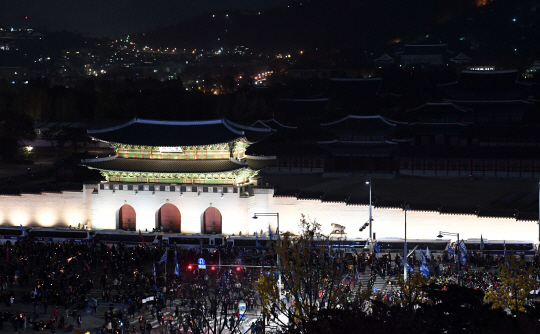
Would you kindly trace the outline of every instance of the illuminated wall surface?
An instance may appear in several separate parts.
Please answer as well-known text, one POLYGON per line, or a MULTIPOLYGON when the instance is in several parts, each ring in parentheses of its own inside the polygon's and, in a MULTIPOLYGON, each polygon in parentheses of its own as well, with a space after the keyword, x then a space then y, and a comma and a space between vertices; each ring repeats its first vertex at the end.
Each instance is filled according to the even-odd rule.
POLYGON ((25 194, 21 196, 0 196, 0 222, 4 225, 43 226, 43 227, 60 226, 70 226, 77 227, 86 225, 90 220, 90 203, 88 200, 92 189, 85 187, 83 190, 78 192, 49 193, 35 194, 25 194))
MULTIPOLYGON (((322 226, 323 233, 328 234, 332 231, 331 223, 336 223, 344 226, 347 238, 368 238, 369 228, 359 233, 358 228, 369 220, 369 210, 368 206, 348 206, 342 203, 323 203, 319 201, 290 198, 273 197, 273 189, 254 188, 254 196, 249 196, 239 193, 189 193, 141 191, 137 192, 125 190, 97 190, 97 185, 86 185, 82 192, 44 193, 40 195, 4 196, 0 197, 0 222, 5 225, 77 227, 88 223, 93 230, 118 228, 119 209, 125 204, 132 206, 136 213, 136 230, 150 230, 157 226, 159 208, 164 204, 169 203, 175 205, 181 213, 181 232, 186 233, 201 233, 203 226, 203 216, 206 209, 213 206, 221 213, 223 234, 251 234, 262 231, 267 234, 269 224, 274 233, 277 227, 277 217, 260 217, 256 220, 252 218, 255 213, 280 213, 280 232, 297 232, 301 214, 305 214, 312 220, 317 220, 322 226)), ((478 218, 473 215, 442 215, 437 212, 407 211, 407 237, 411 239, 434 239, 439 231, 458 232, 463 239, 484 237, 489 240, 537 240, 539 235, 537 222, 502 218, 478 218)), ((403 210, 373 208, 373 230, 377 238, 393 237, 402 238, 404 234, 404 223, 405 215, 403 210)))

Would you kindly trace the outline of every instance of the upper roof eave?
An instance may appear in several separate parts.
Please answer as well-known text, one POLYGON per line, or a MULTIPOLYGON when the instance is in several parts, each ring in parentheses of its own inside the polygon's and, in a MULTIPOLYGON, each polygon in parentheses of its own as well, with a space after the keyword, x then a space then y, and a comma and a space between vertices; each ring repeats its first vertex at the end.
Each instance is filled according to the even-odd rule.
POLYGON ((119 125, 102 129, 88 130, 88 136, 102 142, 140 146, 167 147, 212 145, 212 144, 229 143, 242 139, 249 143, 257 142, 273 132, 271 129, 260 128, 245 126, 223 119, 192 121, 168 121, 141 119, 136 118, 119 125))

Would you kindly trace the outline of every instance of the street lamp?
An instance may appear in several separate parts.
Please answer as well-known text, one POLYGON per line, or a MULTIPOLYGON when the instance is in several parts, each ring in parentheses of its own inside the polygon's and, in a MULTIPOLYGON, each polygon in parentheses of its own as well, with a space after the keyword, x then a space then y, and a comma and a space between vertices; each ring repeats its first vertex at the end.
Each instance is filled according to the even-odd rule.
POLYGON ((438 236, 437 237, 437 238, 441 238, 445 235, 450 236, 457 236, 457 244, 458 242, 457 252, 455 256, 457 257, 457 261, 458 279, 458 285, 461 286, 461 274, 460 269, 461 265, 460 252, 460 246, 459 248, 460 242, 459 233, 446 232, 440 231, 438 236))
MULTIPOLYGON (((279 235, 280 228, 279 225, 279 213, 254 213, 253 219, 258 219, 258 217, 266 217, 264 216, 276 217, 277 220, 278 240, 280 240, 279 235)), ((278 297, 279 295, 278 303, 281 299, 281 279, 280 260, 280 256, 278 252, 277 257, 278 277, 278 297)))
POLYGON ((372 220, 373 222, 372 215, 372 197, 371 182, 371 178, 369 178, 366 182, 367 185, 369 185, 369 222, 368 220, 369 226, 369 238, 371 239, 373 235, 372 234, 372 220))
POLYGON ((407 211, 410 210, 410 206, 404 202, 403 206, 404 214, 404 227, 405 231, 404 236, 404 249, 403 258, 404 276, 404 280, 406 283, 408 274, 407 265, 407 257, 408 259, 407 250, 407 211))

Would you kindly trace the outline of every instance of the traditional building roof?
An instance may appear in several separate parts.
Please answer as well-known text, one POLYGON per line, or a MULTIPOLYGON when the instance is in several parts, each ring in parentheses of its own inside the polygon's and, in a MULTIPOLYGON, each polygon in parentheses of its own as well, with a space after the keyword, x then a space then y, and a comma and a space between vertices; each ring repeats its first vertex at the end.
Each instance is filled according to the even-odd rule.
POLYGON ((330 153, 335 156, 360 157, 390 157, 396 149, 398 145, 392 142, 372 143, 366 142, 345 142, 334 141, 330 142, 320 142, 319 145, 330 153))
POLYGON ((390 64, 395 62, 395 59, 391 57, 386 53, 380 57, 374 60, 376 62, 382 64, 390 64))
MULTIPOLYGON (((392 121, 380 115, 372 116, 358 116, 350 115, 333 122, 320 124, 324 129, 339 137, 348 136, 358 136, 375 135, 384 136, 389 134, 395 130, 396 124, 399 122, 392 121)), ((355 140, 361 140, 360 138, 355 140)))
POLYGON ((106 158, 90 159, 82 160, 81 164, 90 168, 108 171, 129 172, 167 173, 213 173, 226 172, 248 167, 248 163, 239 161, 234 159, 206 160, 176 160, 154 159, 121 158, 115 157, 108 157, 106 158))
POLYGON ((449 59, 453 62, 458 64, 462 63, 466 63, 470 61, 471 59, 471 58, 467 56, 462 52, 460 52, 456 57, 449 59))
POLYGON ((455 105, 455 104, 448 102, 444 102, 442 103, 427 103, 412 109, 406 110, 408 121, 429 123, 452 123, 465 121, 467 109, 455 105))
POLYGON ((439 158, 448 159, 491 159, 496 160, 501 158, 502 155, 506 159, 529 159, 533 156, 540 156, 540 148, 534 147, 519 147, 514 146, 510 147, 506 146, 493 147, 465 146, 453 146, 449 147, 439 146, 425 146, 418 145, 414 146, 402 146, 395 154, 400 157, 425 158, 431 158, 435 159, 439 158))
POLYGON ((276 156, 255 156, 247 155, 246 158, 247 163, 250 169, 255 170, 260 170, 264 168, 272 166, 276 161, 276 156))
POLYGON ((273 119, 263 120, 259 120, 252 124, 251 127, 256 127, 256 128, 260 127, 264 127, 279 131, 281 129, 297 129, 297 127, 295 126, 288 126, 283 124, 272 118, 273 119))
POLYGON ((164 121, 140 119, 136 118, 128 122, 114 127, 88 131, 88 135, 96 140, 113 143, 132 145, 165 147, 206 145, 231 142, 243 138, 250 142, 256 142, 271 134, 270 129, 265 129, 248 127, 233 123, 225 119, 197 121, 164 121))
POLYGON ((528 95, 527 91, 528 85, 517 82, 518 74, 518 70, 496 71, 474 71, 466 70, 461 72, 458 81, 438 86, 445 94, 449 99, 478 100, 514 100, 525 99, 528 95))
MULTIPOLYGON (((392 140, 396 142, 410 142, 423 136, 433 137, 434 136, 458 136, 466 132, 469 124, 457 123, 410 123, 409 125, 400 127, 394 134, 392 140)), ((400 147, 399 152, 404 150, 404 147, 400 147)))
POLYGON ((402 56, 404 55, 408 56, 409 55, 445 55, 447 52, 447 44, 429 44, 427 45, 405 45, 403 51, 396 53, 402 56))

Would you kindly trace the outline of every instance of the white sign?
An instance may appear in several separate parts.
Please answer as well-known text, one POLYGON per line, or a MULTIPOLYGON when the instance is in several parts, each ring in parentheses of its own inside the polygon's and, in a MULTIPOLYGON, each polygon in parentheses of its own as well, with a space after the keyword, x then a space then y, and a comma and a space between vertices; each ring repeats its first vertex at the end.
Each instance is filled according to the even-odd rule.
POLYGON ((206 265, 198 265, 198 268, 201 269, 206 269, 206 265))
POLYGON ((161 153, 183 153, 183 151, 181 147, 159 147, 160 154, 161 153))

